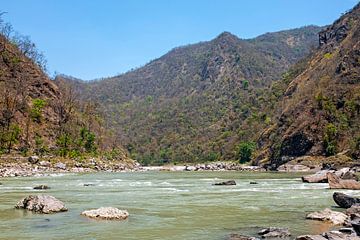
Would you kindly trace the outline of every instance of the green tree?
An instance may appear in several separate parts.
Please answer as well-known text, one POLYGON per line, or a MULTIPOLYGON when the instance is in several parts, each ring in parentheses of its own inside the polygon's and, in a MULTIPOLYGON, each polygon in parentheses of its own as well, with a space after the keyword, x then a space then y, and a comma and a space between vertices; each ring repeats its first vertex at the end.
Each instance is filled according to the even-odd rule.
POLYGON ((253 142, 252 142, 246 141, 248 142, 241 142, 238 146, 237 156, 238 158, 240 163, 245 163, 250 161, 254 150, 255 150, 256 146, 257 145, 253 142))
POLYGON ((323 140, 324 144, 325 152, 327 156, 331 156, 336 154, 336 146, 337 130, 336 126, 333 124, 331 123, 327 125, 326 126, 323 140))
POLYGON ((33 121, 37 122, 41 122, 42 113, 42 109, 46 106, 46 102, 45 100, 36 98, 37 99, 33 99, 32 103, 32 107, 30 111, 30 115, 33 120, 33 121))

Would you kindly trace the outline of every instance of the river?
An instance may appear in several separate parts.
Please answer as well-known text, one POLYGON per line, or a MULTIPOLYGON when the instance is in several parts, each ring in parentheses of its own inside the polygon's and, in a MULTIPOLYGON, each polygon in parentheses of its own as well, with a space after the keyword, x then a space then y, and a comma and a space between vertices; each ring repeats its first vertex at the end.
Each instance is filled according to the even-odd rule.
POLYGON ((190 239, 224 240, 231 233, 240 233, 254 236, 260 228, 271 226, 288 227, 294 236, 307 233, 319 233, 327 230, 327 226, 320 222, 305 220, 306 213, 334 206, 332 198, 332 190, 327 189, 327 184, 306 184, 301 182, 299 174, 275 173, 221 172, 151 172, 76 174, 67 174, 42 177, 11 178, 1 179, 0 192, 0 239, 153 239, 185 240, 190 239), (40 193, 50 194, 63 201, 69 209, 68 212, 46 215, 36 214, 22 210, 16 210, 12 207, 22 198, 30 194, 40 193), (117 222, 91 220, 79 215, 84 210, 103 206, 111 206, 129 210, 130 216, 128 220, 117 222), (213 183, 231 179, 236 180, 237 186, 212 186, 213 183), (33 190, 32 187, 44 183, 52 188, 49 190, 33 190), (259 184, 249 184, 252 180, 259 184), (83 186, 90 183, 95 186, 83 186))

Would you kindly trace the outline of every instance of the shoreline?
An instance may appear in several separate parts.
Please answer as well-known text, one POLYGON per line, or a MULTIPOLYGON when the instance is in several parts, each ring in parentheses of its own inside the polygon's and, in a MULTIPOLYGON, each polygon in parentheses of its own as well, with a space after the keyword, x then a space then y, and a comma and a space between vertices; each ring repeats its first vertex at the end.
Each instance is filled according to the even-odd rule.
POLYGON ((154 166, 143 166, 136 162, 124 162, 120 161, 114 162, 107 162, 99 160, 91 159, 85 162, 79 162, 71 161, 65 162, 54 159, 31 161, 31 157, 29 158, 24 158, 20 161, 0 162, 0 178, 13 177, 46 176, 50 174, 61 173, 77 173, 116 172, 137 172, 160 171, 175 172, 210 171, 234 171, 263 172, 267 171, 266 169, 258 166, 249 166, 231 162, 219 162, 189 165, 176 165, 154 166))

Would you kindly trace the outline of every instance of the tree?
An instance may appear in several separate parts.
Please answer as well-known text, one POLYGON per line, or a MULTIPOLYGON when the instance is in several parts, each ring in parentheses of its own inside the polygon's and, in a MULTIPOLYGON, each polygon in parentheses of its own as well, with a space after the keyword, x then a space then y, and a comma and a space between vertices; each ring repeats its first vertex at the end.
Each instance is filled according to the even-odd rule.
POLYGON ((255 150, 256 145, 254 142, 250 142, 249 141, 245 142, 241 142, 238 146, 238 148, 237 155, 240 163, 245 163, 250 161, 252 156, 253 151, 255 150))

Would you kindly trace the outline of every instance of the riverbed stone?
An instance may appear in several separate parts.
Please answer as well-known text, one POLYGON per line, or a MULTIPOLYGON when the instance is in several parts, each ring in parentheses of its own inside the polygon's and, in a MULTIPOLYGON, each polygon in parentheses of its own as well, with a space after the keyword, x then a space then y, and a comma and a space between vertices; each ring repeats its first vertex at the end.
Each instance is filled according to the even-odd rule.
POLYGON ((231 240, 260 240, 260 239, 255 237, 251 237, 239 234, 230 234, 228 238, 226 239, 231 240))
POLYGON ((277 171, 284 172, 307 172, 311 171, 311 168, 307 166, 300 164, 291 164, 287 163, 282 165, 277 168, 277 171))
POLYGON ((52 196, 46 195, 31 195, 27 197, 26 197, 19 201, 15 207, 16 208, 20 209, 24 209, 35 212, 39 213, 43 213, 45 214, 61 212, 69 210, 65 207, 64 203, 52 196))
POLYGON ((303 182, 312 183, 324 183, 328 182, 327 175, 327 173, 331 172, 335 172, 332 170, 322 170, 318 172, 315 172, 317 173, 311 175, 303 176, 302 179, 303 182))
POLYGON ((259 231, 258 234, 261 235, 262 238, 283 238, 291 236, 291 234, 287 228, 269 227, 270 228, 266 228, 259 231))
POLYGON ((32 189, 39 190, 43 190, 50 189, 50 187, 46 185, 40 185, 36 186, 32 189))
POLYGON ((336 225, 343 225, 348 218, 349 217, 345 214, 341 212, 333 211, 328 208, 324 209, 324 210, 311 213, 310 213, 305 217, 308 219, 322 221, 327 221, 332 223, 336 225))
POLYGON ((33 155, 35 156, 32 156, 28 157, 28 161, 32 164, 34 164, 38 163, 40 159, 38 158, 40 157, 33 155))
POLYGON ((328 239, 320 235, 302 235, 300 236, 299 236, 295 239, 298 240, 326 240, 328 239))
POLYGON ((66 164, 60 162, 55 164, 55 168, 62 169, 62 170, 66 170, 66 164))
POLYGON ((129 217, 129 213, 125 210, 121 210, 117 208, 111 207, 102 207, 98 209, 87 210, 82 212, 81 215, 91 218, 109 220, 123 220, 128 218, 129 217))
POLYGON ((339 178, 336 174, 330 172, 328 173, 327 174, 328 180, 330 189, 347 189, 356 190, 360 190, 360 182, 358 182, 355 180, 344 180, 339 178))
POLYGON ((343 208, 349 208, 354 205, 360 205, 360 198, 354 197, 351 196, 343 193, 337 192, 336 191, 333 195, 333 199, 336 203, 339 206, 343 208))
POLYGON ((226 181, 213 184, 217 186, 224 185, 228 186, 231 185, 236 185, 236 184, 235 180, 230 180, 226 181))

